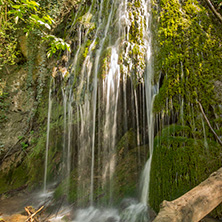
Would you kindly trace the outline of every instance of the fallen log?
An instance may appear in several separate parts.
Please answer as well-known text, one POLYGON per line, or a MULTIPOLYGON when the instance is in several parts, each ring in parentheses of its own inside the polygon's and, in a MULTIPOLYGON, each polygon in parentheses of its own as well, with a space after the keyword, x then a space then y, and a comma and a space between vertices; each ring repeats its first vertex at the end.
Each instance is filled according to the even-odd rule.
POLYGON ((171 201, 163 201, 161 208, 159 213, 153 222, 198 222, 215 208, 222 202, 222 168, 221 168, 210 175, 207 179, 191 190, 182 196, 175 200, 171 201))

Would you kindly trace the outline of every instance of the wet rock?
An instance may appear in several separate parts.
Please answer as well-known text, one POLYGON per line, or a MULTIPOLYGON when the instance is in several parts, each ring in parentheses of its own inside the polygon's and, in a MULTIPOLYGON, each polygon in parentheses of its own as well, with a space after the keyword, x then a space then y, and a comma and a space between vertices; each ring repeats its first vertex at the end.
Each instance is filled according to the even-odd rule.
POLYGON ((106 221, 107 222, 118 222, 118 220, 117 219, 113 217, 109 217, 106 221))
POLYGON ((155 211, 150 207, 148 207, 148 212, 150 221, 153 221, 157 215, 155 211))
POLYGON ((131 205, 139 203, 134 199, 130 198, 125 198, 127 199, 123 199, 120 204, 120 209, 121 211, 127 208, 131 205))

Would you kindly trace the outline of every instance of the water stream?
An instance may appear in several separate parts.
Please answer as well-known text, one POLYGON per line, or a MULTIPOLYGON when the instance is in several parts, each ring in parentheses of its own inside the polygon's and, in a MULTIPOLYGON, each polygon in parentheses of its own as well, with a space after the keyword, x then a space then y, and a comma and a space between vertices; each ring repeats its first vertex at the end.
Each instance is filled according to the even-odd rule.
POLYGON ((43 192, 46 193, 47 183, 47 177, 48 161, 49 145, 50 128, 50 124, 52 108, 52 90, 54 83, 53 79, 52 81, 53 83, 50 87, 48 99, 48 109, 47 126, 47 130, 46 145, 45 162, 44 178, 43 187, 43 192))
MULTIPOLYGON (((153 99, 157 91, 153 85, 152 54, 151 15, 150 0, 142 0, 139 5, 135 6, 126 0, 116 1, 107 1, 103 0, 99 3, 92 4, 84 16, 84 21, 97 22, 92 40, 89 44, 88 33, 89 27, 84 31, 84 22, 79 25, 77 32, 79 38, 74 57, 69 59, 71 66, 66 82, 61 88, 63 101, 63 146, 62 177, 66 184, 66 198, 76 189, 77 196, 77 205, 84 207, 90 205, 90 207, 76 211, 74 221, 78 222, 83 221, 120 221, 135 222, 148 220, 147 206, 148 202, 150 174, 153 151, 154 125, 154 118, 152 114, 153 99), (140 146, 148 143, 149 151, 149 157, 145 164, 141 179, 140 202, 133 202, 120 211, 111 207, 115 198, 114 188, 116 167, 118 159, 117 138, 132 129, 135 131, 136 146, 138 147, 138 153, 139 167, 144 161, 145 155, 140 146), (132 41, 132 28, 136 23, 141 34, 140 38, 136 37, 132 41), (104 206, 99 208, 95 207, 99 195, 107 197, 102 201, 104 206), (94 8, 99 4, 97 16, 93 18, 94 8), (83 58, 82 48, 88 45, 83 58)), ((47 172, 49 144, 51 106, 51 90, 49 96, 49 103, 45 168, 44 185, 44 191, 46 191, 47 172)), ((129 152, 126 146, 124 153, 129 152)), ((76 19, 72 26, 78 23, 76 19)))

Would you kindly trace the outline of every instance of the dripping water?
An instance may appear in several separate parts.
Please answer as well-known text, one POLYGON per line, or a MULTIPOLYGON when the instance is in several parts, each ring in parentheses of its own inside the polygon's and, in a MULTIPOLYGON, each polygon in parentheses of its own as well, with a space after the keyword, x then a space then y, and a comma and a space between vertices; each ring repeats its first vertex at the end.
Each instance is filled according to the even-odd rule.
MULTIPOLYGON (((151 19, 151 14, 149 13, 151 9, 146 7, 145 7, 144 7, 145 13, 146 14, 147 14, 146 20, 147 34, 143 34, 147 37, 146 41, 147 47, 147 51, 146 55, 147 57, 146 61, 147 65, 145 79, 145 90, 147 117, 148 130, 149 152, 149 157, 146 163, 143 171, 141 181, 142 187, 140 202, 145 205, 148 203, 149 194, 150 178, 151 167, 153 152, 154 129, 154 120, 152 111, 154 98, 156 93, 156 91, 153 85, 152 86, 154 75, 153 77, 152 60, 152 38, 150 29, 151 19)), ((144 1, 142 1, 144 6, 147 5, 146 4, 150 7, 150 4, 148 4, 144 1)))
MULTIPOLYGON (((132 119, 135 123, 137 146, 144 144, 148 136, 150 156, 146 163, 142 176, 142 184, 141 203, 133 205, 122 215, 123 221, 137 221, 133 219, 137 212, 144 212, 148 199, 150 174, 153 151, 154 123, 152 112, 153 101, 156 91, 153 85, 152 56, 151 49, 150 16, 149 1, 143 1, 139 14, 145 18, 145 25, 143 22, 144 41, 144 45, 139 47, 146 49, 146 67, 144 77, 145 81, 141 85, 141 90, 136 89, 132 81, 128 76, 128 71, 132 70, 133 64, 129 58, 129 68, 124 67, 124 75, 120 71, 119 56, 121 49, 120 43, 126 45, 125 52, 122 54, 128 57, 133 46, 125 42, 129 39, 130 22, 128 17, 127 6, 128 2, 125 0, 120 2, 111 1, 111 9, 109 13, 108 18, 104 20, 100 19, 92 42, 88 48, 88 52, 81 65, 81 69, 78 74, 76 69, 78 65, 82 43, 86 41, 87 37, 82 36, 82 25, 79 26, 79 41, 70 74, 73 79, 78 75, 77 84, 75 94, 72 89, 74 80, 70 80, 68 87, 62 88, 63 96, 64 128, 63 143, 64 156, 63 165, 65 173, 62 174, 67 178, 67 195, 70 193, 69 180, 71 176, 71 171, 73 167, 71 157, 76 150, 78 172, 77 185, 77 198, 80 203, 83 198, 88 199, 91 206, 87 211, 78 211, 75 221, 91 221, 90 214, 99 215, 103 218, 102 213, 92 206, 95 198, 95 178, 97 172, 102 179, 103 186, 108 184, 109 202, 112 198, 113 194, 113 176, 115 172, 116 159, 117 115, 120 90, 120 84, 123 84, 123 95, 124 131, 127 132, 132 124, 128 121, 128 115, 134 113, 132 119), (105 44, 106 39, 109 39, 109 48, 111 49, 110 60, 110 66, 106 71, 106 75, 100 86, 98 78, 99 72, 99 64, 105 44), (112 26, 112 19, 116 13, 119 17, 117 22, 118 26, 118 34, 114 43, 110 40, 109 31, 112 26), (103 124, 103 132, 97 136, 97 116, 100 116, 100 104, 104 109, 104 119, 98 119, 99 126, 103 124), (130 84, 130 103, 134 111, 131 110, 127 100, 127 88, 130 84), (73 134, 77 134, 77 149, 73 151, 73 134), (148 134, 141 132, 140 128, 148 126, 148 134), (74 119, 77 119, 76 133, 73 126, 74 119), (73 105, 74 102, 77 116, 73 116, 75 112, 73 105), (96 164, 98 164, 101 169, 96 170, 96 164), (143 133, 143 138, 142 140, 139 133, 143 133), (96 155, 98 155, 98 163, 96 163, 96 155), (97 148, 97 142, 102 146, 97 148), (116 10, 114 8, 118 6, 121 6, 116 10)), ((100 1, 99 18, 102 18, 105 1, 100 1)), ((50 125, 51 106, 49 100, 49 104, 48 125, 50 125)), ((48 160, 48 144, 46 150, 47 154, 46 163, 48 160)), ((91 13, 91 5, 88 13, 91 13)), ((139 161, 141 155, 139 150, 139 161)), ((120 218, 119 215, 114 218, 120 218)))
POLYGON ((45 193, 46 193, 47 183, 47 178, 48 162, 49 145, 50 128, 51 113, 52 109, 52 89, 54 85, 54 80, 52 79, 50 83, 50 86, 48 100, 48 109, 47 126, 47 130, 46 145, 45 162, 44 176, 43 191, 45 193))

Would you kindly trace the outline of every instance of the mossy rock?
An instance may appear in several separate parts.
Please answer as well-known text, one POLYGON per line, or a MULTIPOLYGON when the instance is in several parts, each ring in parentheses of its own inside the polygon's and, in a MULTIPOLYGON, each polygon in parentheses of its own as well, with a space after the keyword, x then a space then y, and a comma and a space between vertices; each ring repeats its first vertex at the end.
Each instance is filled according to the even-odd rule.
POLYGON ((132 197, 139 198, 140 193, 139 192, 140 183, 139 183, 142 170, 148 157, 147 152, 148 154, 148 145, 138 146, 136 144, 136 139, 135 134, 132 129, 123 136, 118 144, 117 163, 116 169, 114 175, 113 191, 114 195, 114 203, 118 203, 124 198, 128 197, 132 197))
POLYGON ((125 133, 119 141, 117 145, 117 150, 120 154, 121 153, 136 147, 137 146, 136 135, 133 129, 131 129, 125 133))
MULTIPOLYGON (((164 200, 172 201, 182 195, 197 185, 204 180, 213 172, 217 170, 220 166, 221 162, 219 158, 220 154, 220 149, 219 144, 213 141, 207 140, 208 147, 205 147, 204 140, 188 138, 186 132, 181 130, 181 135, 177 134, 172 134, 172 127, 167 127, 162 131, 166 132, 155 138, 155 143, 153 155, 151 175, 150 194, 150 204, 156 212, 157 210, 158 212, 160 203, 164 200), (166 135, 167 131, 170 134, 166 135)), ((181 128, 175 126, 176 129, 181 128)))
POLYGON ((12 169, 6 174, 1 174, 0 179, 0 194, 7 193, 11 191, 15 190, 21 187, 22 187, 27 184, 28 179, 27 168, 24 163, 14 169, 12 169))

